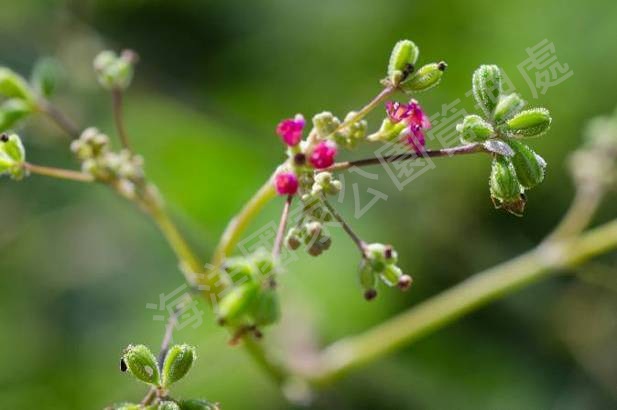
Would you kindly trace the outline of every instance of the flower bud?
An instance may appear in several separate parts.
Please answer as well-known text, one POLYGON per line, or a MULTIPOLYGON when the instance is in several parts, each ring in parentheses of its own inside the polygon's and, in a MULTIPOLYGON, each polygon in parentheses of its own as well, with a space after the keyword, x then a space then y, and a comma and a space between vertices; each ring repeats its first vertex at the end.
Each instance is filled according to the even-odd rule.
POLYGON ((359 270, 359 280, 361 285, 365 292, 365 299, 372 300, 377 295, 376 290, 377 283, 377 279, 370 262, 363 258, 360 265, 359 270))
POLYGON ((518 141, 510 139, 508 143, 515 153, 511 160, 520 183, 525 188, 530 189, 541 183, 544 177, 546 162, 528 146, 518 141))
POLYGON ((180 402, 180 406, 181 410, 219 410, 220 408, 218 404, 209 402, 209 401, 201 399, 202 400, 184 400, 180 402))
POLYGON ((508 158, 501 156, 497 156, 493 159, 489 183, 490 193, 495 203, 496 207, 501 207, 518 216, 522 215, 524 209, 525 201, 522 195, 522 188, 519 182, 514 168, 511 162, 508 158))
POLYGON ((539 136, 545 133, 549 128, 552 120, 549 111, 543 108, 533 108, 535 109, 526 110, 519 113, 509 120, 507 122, 508 131, 515 135, 530 137, 539 136))
POLYGON ((388 79, 392 85, 397 86, 413 69, 419 55, 419 49, 411 40, 400 40, 395 45, 391 54, 387 71, 388 79))
POLYGON ((403 274, 401 269, 397 265, 389 264, 391 265, 386 265, 384 269, 381 274, 381 278, 386 285, 392 287, 398 285, 399 279, 403 274))
POLYGON ((123 371, 127 369, 138 379, 144 382, 155 386, 159 384, 160 379, 158 365, 155 357, 148 347, 144 345, 129 345, 124 352, 121 361, 121 368, 123 371))
POLYGON ((42 96, 47 98, 51 96, 56 89, 61 73, 61 68, 55 59, 51 58, 41 58, 35 65, 32 72, 31 82, 35 90, 42 96))
POLYGON ((162 386, 167 387, 181 379, 187 374, 196 359, 196 352, 194 347, 186 344, 175 345, 170 348, 166 354, 162 368, 162 386))
POLYGON ((301 114, 297 114, 294 118, 286 119, 280 122, 276 128, 276 132, 281 138, 286 145, 291 146, 295 146, 300 143, 302 139, 302 135, 305 124, 305 119, 301 114))
POLYGON ((288 248, 295 250, 299 248, 301 244, 301 240, 300 236, 302 231, 298 228, 294 227, 289 230, 285 239, 285 242, 288 248))
POLYGON ((256 326, 265 326, 277 322, 280 317, 280 308, 278 296, 274 289, 266 289, 258 295, 253 310, 253 318, 256 326))
POLYGON ((325 111, 317 114, 312 118, 313 125, 319 137, 323 139, 331 135, 341 124, 340 120, 336 117, 330 112, 325 111))
POLYGON ((136 61, 136 54, 125 49, 119 57, 113 51, 104 51, 98 54, 95 59, 93 65, 98 77, 99 84, 107 89, 117 89, 124 90, 130 85, 134 71, 134 64, 136 61))
POLYGON ((314 147, 309 157, 309 161, 311 165, 317 169, 323 169, 327 168, 333 164, 338 151, 337 147, 335 143, 331 141, 321 141, 314 147))
POLYGON ((311 191, 311 195, 317 196, 317 195, 322 193, 326 195, 334 195, 340 192, 342 188, 341 182, 333 179, 332 174, 328 172, 319 172, 315 177, 315 181, 312 187, 311 191))
POLYGON ((481 65, 474 73, 472 79, 472 89, 475 100, 488 119, 490 117, 497 103, 502 90, 502 75, 498 66, 494 65, 481 65))
POLYGON ((234 321, 242 316, 247 311, 251 304, 255 299, 259 290, 259 285, 251 280, 238 286, 232 288, 229 292, 224 295, 218 305, 218 320, 221 325, 234 321))
POLYGON ((176 402, 172 401, 161 401, 156 408, 156 410, 181 410, 181 408, 176 402))
POLYGON ((462 123, 456 126, 457 131, 461 134, 461 141, 465 143, 483 141, 491 137, 494 133, 493 127, 487 122, 477 115, 469 115, 464 118, 462 123))
POLYGON ((16 98, 12 98, 4 102, 0 107, 0 131, 6 130, 10 128, 18 121, 26 116, 32 112, 32 108, 30 104, 21 99, 16 98))
POLYGON ((509 119, 523 109, 526 104, 526 102, 516 93, 505 95, 501 95, 495 109, 493 118, 496 122, 500 122, 505 121, 509 119))
POLYGON ((283 196, 290 195, 295 195, 298 189, 299 184, 297 176, 292 172, 288 172, 284 171, 277 174, 274 179, 275 188, 278 194, 283 196))
POLYGON ((402 91, 406 93, 423 92, 437 85, 440 81, 447 66, 443 61, 439 63, 433 63, 425 65, 409 76, 409 78, 402 82, 400 86, 402 91))
POLYGON ((24 100, 30 104, 34 104, 35 98, 32 91, 23 77, 8 68, 0 67, 0 95, 1 95, 7 98, 16 98, 24 100))

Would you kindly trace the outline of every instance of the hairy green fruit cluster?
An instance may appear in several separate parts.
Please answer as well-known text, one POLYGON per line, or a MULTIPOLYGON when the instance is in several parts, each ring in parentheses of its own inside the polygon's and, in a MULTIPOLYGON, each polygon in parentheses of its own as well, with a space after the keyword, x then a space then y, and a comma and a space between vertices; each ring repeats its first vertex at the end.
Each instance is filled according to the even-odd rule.
POLYGON ((457 127, 462 143, 480 143, 494 156, 489 181, 490 194, 495 206, 518 216, 523 214, 526 201, 525 191, 533 188, 543 181, 547 162, 519 139, 540 136, 550 128, 551 118, 548 110, 541 108, 524 109, 526 102, 516 93, 504 94, 503 90, 501 69, 494 65, 483 65, 474 72, 472 80, 474 98, 481 110, 481 115, 467 115, 457 127))

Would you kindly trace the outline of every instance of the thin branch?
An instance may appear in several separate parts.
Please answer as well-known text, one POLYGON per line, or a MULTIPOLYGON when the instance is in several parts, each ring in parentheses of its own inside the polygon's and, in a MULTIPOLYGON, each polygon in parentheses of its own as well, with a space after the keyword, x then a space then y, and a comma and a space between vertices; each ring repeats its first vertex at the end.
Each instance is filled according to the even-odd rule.
POLYGON ((162 341, 160 350, 158 358, 159 367, 162 371, 162 366, 173 339, 173 332, 178 321, 178 315, 182 310, 184 306, 180 305, 176 305, 169 317, 165 329, 164 336, 162 341))
POLYGON ((361 120, 387 98, 397 90, 391 86, 387 86, 376 95, 372 100, 349 119, 340 124, 337 128, 332 134, 333 134, 361 120))
POLYGON ((120 88, 115 88, 111 90, 112 97, 113 113, 116 129, 121 142, 124 148, 132 152, 132 149, 130 145, 128 135, 125 128, 124 124, 123 105, 123 92, 120 88))
POLYGON ((69 136, 73 139, 79 138, 81 132, 78 126, 68 117, 61 111, 48 101, 43 99, 38 104, 40 110, 45 114, 60 128, 69 136))
POLYGON ((326 348, 320 355, 316 368, 307 370, 306 378, 313 384, 322 385, 331 382, 353 369, 373 361, 430 333, 502 296, 509 294, 554 272, 577 265, 593 257, 617 248, 617 219, 590 231, 576 238, 547 242, 526 253, 471 277, 460 284, 443 292, 383 323, 361 334, 343 339, 326 348))
POLYGON ((294 196, 290 195, 286 198, 278 229, 274 243, 272 252, 273 258, 276 261, 280 255, 283 240, 286 226, 292 201, 294 196))
POLYGON ((345 221, 342 217, 330 203, 324 198, 323 201, 324 204, 337 221, 341 224, 344 230, 357 246, 362 256, 365 257, 366 248, 366 244, 352 229, 345 221))
POLYGON ((27 162, 23 164, 24 169, 34 174, 56 178, 61 179, 82 182, 94 182, 92 175, 77 171, 50 167, 31 164, 27 162))
POLYGON ((413 152, 397 154, 380 157, 374 157, 357 160, 336 163, 323 171, 338 171, 347 169, 353 167, 358 167, 389 163, 400 161, 412 160, 424 157, 431 157, 429 158, 440 157, 462 155, 483 152, 487 152, 482 144, 469 144, 465 145, 435 150, 426 150, 421 153, 417 153, 413 152))
POLYGON ((600 204, 605 193, 605 187, 594 184, 583 184, 577 187, 576 193, 565 215, 557 226, 546 240, 554 240, 561 239, 580 234, 589 224, 592 218, 600 204))

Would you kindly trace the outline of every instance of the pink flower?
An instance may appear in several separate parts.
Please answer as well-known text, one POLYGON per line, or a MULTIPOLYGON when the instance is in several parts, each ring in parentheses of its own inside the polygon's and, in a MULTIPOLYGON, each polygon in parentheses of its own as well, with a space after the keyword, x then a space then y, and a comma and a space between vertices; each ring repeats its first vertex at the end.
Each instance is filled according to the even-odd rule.
POLYGON ((300 142, 302 138, 302 134, 305 124, 305 119, 301 114, 297 114, 294 118, 290 119, 286 119, 280 122, 276 129, 276 133, 280 136, 284 143, 290 146, 295 146, 300 142))
POLYGON ((296 194, 299 185, 297 176, 292 172, 283 171, 277 174, 274 182, 276 190, 279 195, 292 195, 296 194))
POLYGON ((309 161, 313 167, 319 169, 323 169, 328 167, 332 165, 337 154, 337 147, 335 143, 331 141, 322 141, 317 144, 314 148, 312 152, 309 157, 309 161))
POLYGON ((420 105, 416 100, 412 99, 409 104, 402 104, 398 102, 394 102, 390 101, 386 103, 386 111, 391 121, 396 123, 404 121, 410 125, 418 125, 422 128, 427 129, 431 127, 431 125, 428 117, 423 110, 420 105))
POLYGON ((421 153, 425 148, 425 136, 423 130, 418 124, 414 126, 410 126, 408 134, 406 136, 406 142, 413 148, 416 153, 421 153))

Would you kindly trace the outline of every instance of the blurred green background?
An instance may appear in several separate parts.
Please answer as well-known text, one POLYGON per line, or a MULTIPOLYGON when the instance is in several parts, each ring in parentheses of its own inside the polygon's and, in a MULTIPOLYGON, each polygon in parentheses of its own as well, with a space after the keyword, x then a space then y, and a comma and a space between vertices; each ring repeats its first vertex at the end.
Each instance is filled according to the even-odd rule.
MULTIPOLYGON (((416 278, 413 290, 405 294, 385 289, 374 303, 365 304, 356 281, 357 250, 338 230, 332 249, 318 260, 302 255, 281 281, 284 323, 266 332, 266 338, 283 352, 294 352, 299 344, 324 344, 374 325, 481 270, 532 247, 559 219, 574 193, 565 166, 568 153, 578 145, 586 119, 612 111, 617 103, 617 2, 606 0, 524 0, 515 2, 469 1, 350 0, 332 1, 266 1, 113 0, 87 1, 22 0, 3 3, 0 14, 0 62, 26 75, 40 56, 54 56, 64 65, 66 81, 54 101, 82 125, 95 125, 113 135, 109 96, 98 88, 90 63, 100 49, 134 48, 141 56, 135 81, 127 96, 127 127, 138 150, 144 154, 148 173, 165 194, 177 220, 203 255, 209 255, 225 224, 284 157, 273 128, 280 119, 302 111, 307 117, 326 108, 342 116, 377 93, 390 49, 397 39, 411 38, 421 47, 421 62, 446 60, 450 66, 440 87, 420 97, 429 114, 459 97, 469 112, 473 104, 466 96, 473 70, 482 63, 499 63, 520 92, 534 104, 549 107, 554 117, 552 132, 532 144, 550 163, 546 182, 531 192, 525 218, 520 219, 492 209, 487 188, 489 161, 481 156, 438 161, 436 168, 400 192, 381 168, 366 169, 379 174, 377 182, 346 173, 347 181, 360 183, 363 205, 370 201, 369 186, 389 195, 357 220, 353 220, 354 198, 349 192, 338 206, 364 238, 395 244, 403 267, 416 278), (555 44, 558 60, 575 74, 535 100, 516 66, 528 57, 525 50, 546 38, 555 44)), ((96 409, 117 401, 142 399, 145 389, 118 370, 119 353, 127 343, 160 344, 164 327, 145 306, 184 284, 174 257, 152 223, 136 209, 103 188, 34 177, 19 184, 3 179, 0 189, 0 409, 96 409)), ((592 264, 601 279, 593 285, 570 275, 547 279, 487 307, 397 353, 361 369, 321 393, 314 408, 361 409, 617 409, 617 300, 614 285, 617 258, 610 254, 592 264)), ((175 340, 195 344, 201 354, 192 374, 175 389, 179 397, 203 396, 222 403, 224 409, 265 409, 290 408, 276 388, 260 372, 241 349, 226 346, 227 334, 213 325, 212 315, 203 303, 204 325, 179 329, 175 340)), ((53 125, 41 118, 21 128, 31 163, 75 168, 67 142, 53 125)), ((609 196, 595 222, 615 217, 615 196, 609 196)), ((252 231, 277 217, 281 204, 277 202, 253 225, 252 231)), ((373 128, 383 113, 371 116, 373 128)))

